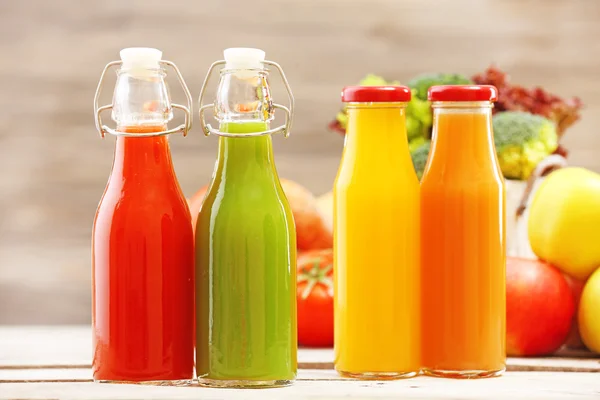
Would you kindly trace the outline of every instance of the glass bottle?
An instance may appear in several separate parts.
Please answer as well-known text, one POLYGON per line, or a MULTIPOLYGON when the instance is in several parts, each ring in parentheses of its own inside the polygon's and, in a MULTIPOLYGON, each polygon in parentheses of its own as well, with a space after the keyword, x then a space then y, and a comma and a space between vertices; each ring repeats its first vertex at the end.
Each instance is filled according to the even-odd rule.
POLYGON ((421 183, 422 303, 422 354, 425 374, 437 376, 459 378, 491 377, 502 374, 505 369, 505 223, 505 194, 504 181, 496 155, 492 130, 492 107, 497 98, 497 89, 492 86, 435 86, 429 89, 429 99, 432 103, 434 120, 432 145, 421 183))
POLYGON ((187 132, 191 124, 190 114, 191 100, 187 88, 174 64, 161 60, 162 54, 158 49, 130 48, 121 51, 121 60, 109 63, 102 74, 95 100, 96 125, 102 137, 108 132, 116 136, 116 146, 112 170, 94 220, 92 237, 93 305, 92 321, 93 335, 93 376, 95 381, 140 383, 147 382, 169 385, 184 384, 193 378, 193 355, 194 255, 191 219, 188 207, 177 180, 173 167, 167 133, 187 132), (188 107, 172 104, 165 80, 165 65, 174 67, 188 97, 188 107), (98 107, 98 100, 106 71, 113 66, 119 66, 112 105, 98 107), (186 114, 186 124, 168 131, 167 124, 173 117, 172 108, 181 108, 186 114), (101 112, 110 109, 117 128, 112 129, 102 124, 101 112))
POLYGON ((220 135, 218 155, 212 180, 199 213, 196 229, 196 344, 196 367, 199 383, 208 386, 241 387, 287 385, 295 381, 297 366, 296 289, 296 240, 293 216, 279 180, 274 160, 271 133, 283 132, 288 135, 292 110, 272 103, 265 64, 276 66, 285 77, 277 64, 264 60, 265 53, 257 49, 225 49, 225 61, 214 63, 209 71, 200 96, 201 103, 208 78, 215 67, 223 64, 215 103, 201 107, 201 122, 206 134, 220 135), (270 129, 274 108, 287 110, 287 125, 270 129), (220 124, 217 130, 204 123, 203 111, 212 107, 220 124))
POLYGON ((334 186, 334 244, 335 368, 341 375, 364 379, 392 379, 415 376, 420 370, 419 301, 419 184, 408 149, 405 107, 411 96, 410 89, 402 86, 358 87, 345 87, 341 98, 347 105, 349 119, 342 159, 334 186))

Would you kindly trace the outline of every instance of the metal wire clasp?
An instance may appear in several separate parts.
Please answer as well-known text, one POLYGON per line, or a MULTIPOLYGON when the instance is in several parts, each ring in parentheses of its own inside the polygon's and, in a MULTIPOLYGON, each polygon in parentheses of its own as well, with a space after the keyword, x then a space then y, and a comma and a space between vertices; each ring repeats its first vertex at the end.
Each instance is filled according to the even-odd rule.
POLYGON ((290 104, 289 108, 283 105, 277 104, 273 104, 273 108, 283 110, 286 115, 286 120, 285 124, 265 131, 250 133, 237 133, 233 134, 221 131, 212 127, 211 125, 206 123, 206 119, 204 113, 207 109, 215 107, 214 103, 204 105, 202 104, 207 84, 215 68, 218 66, 227 64, 225 60, 221 60, 215 62, 210 66, 200 91, 199 98, 199 114, 201 126, 206 137, 212 134, 228 137, 252 137, 272 134, 283 133, 285 138, 289 137, 293 121, 294 103, 294 98, 289 83, 281 66, 275 62, 264 60, 263 64, 272 66, 276 68, 280 74, 288 94, 290 104))
POLYGON ((98 102, 101 92, 104 79, 107 71, 113 67, 122 65, 122 61, 114 61, 107 64, 102 73, 96 91, 94 101, 94 111, 96 128, 103 139, 107 133, 117 136, 137 137, 159 136, 182 132, 185 138, 192 127, 192 116, 191 111, 193 107, 192 98, 191 94, 179 70, 173 62, 162 60, 158 63, 172 68, 175 71, 180 84, 184 91, 187 101, 187 107, 179 104, 171 103, 171 107, 182 110, 185 115, 185 120, 183 124, 175 128, 160 132, 142 133, 130 133, 117 131, 103 124, 101 114, 105 111, 113 108, 112 104, 99 107, 98 102))

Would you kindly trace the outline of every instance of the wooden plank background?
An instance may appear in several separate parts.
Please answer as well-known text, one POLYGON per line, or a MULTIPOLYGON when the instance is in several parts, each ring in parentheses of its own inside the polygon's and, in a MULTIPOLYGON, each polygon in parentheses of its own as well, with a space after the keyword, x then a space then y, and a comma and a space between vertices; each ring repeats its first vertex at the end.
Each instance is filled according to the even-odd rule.
MULTIPOLYGON (((100 140, 95 131, 91 107, 95 87, 104 64, 117 58, 121 47, 150 46, 163 49, 165 59, 176 61, 196 97, 208 66, 226 47, 247 46, 265 48, 268 57, 284 66, 297 100, 295 129, 289 139, 276 138, 276 160, 281 176, 299 181, 319 195, 330 188, 339 160, 343 139, 325 129, 339 107, 339 90, 370 72, 405 81, 420 72, 443 71, 473 74, 493 63, 510 72, 513 80, 528 85, 541 85, 558 94, 580 96, 587 106, 580 121, 564 140, 571 153, 571 162, 600 171, 600 135, 596 132, 600 123, 600 0, 458 0, 436 1, 408 0, 219 0, 106 0, 0 1, 0 88, 0 171, 0 323, 87 323, 90 318, 90 233, 93 216, 111 167, 114 139, 100 140)), ((209 181, 215 159, 216 139, 203 137, 197 124, 189 138, 173 137, 172 146, 178 177, 187 196, 209 181)), ((284 92, 273 78, 276 98, 284 102, 284 92)), ((113 81, 109 81, 104 101, 109 102, 113 81)), ((182 99, 176 87, 172 85, 173 96, 182 99)))

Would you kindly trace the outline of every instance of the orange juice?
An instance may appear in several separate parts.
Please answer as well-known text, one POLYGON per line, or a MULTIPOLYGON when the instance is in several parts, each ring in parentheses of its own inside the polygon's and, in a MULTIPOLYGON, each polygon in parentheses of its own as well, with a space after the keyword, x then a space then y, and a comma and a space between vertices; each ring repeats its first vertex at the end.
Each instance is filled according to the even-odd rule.
POLYGON ((334 187, 334 218, 335 368, 342 375, 367 379, 390 379, 417 375, 420 368, 419 319, 419 184, 409 154, 405 123, 405 102, 410 100, 410 91, 404 87, 349 87, 343 91, 343 100, 348 103, 349 120, 343 156, 334 187))
POLYGON ((431 87, 430 96, 434 110, 434 125, 431 152, 421 181, 422 305, 422 353, 424 372, 430 375, 452 377, 486 377, 500 375, 505 369, 505 198, 504 181, 497 160, 493 139, 491 119, 492 102, 497 96, 496 88, 487 86, 445 87, 431 87))

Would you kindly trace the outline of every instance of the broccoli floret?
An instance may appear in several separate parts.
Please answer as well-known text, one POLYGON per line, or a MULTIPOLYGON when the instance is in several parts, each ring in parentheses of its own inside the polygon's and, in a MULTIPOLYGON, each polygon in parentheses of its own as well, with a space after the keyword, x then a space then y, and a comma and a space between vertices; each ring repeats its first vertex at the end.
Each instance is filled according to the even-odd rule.
POLYGON ((538 163, 556 150, 558 146, 558 138, 555 124, 546 118, 526 112, 516 111, 498 112, 493 118, 494 141, 501 169, 505 178, 523 180, 527 180, 538 163))
MULTIPOLYGON (((406 113, 406 122, 407 134, 409 141, 420 137, 429 139, 432 125, 432 112, 430 107, 430 103, 427 99, 427 91, 431 85, 460 84, 468 84, 473 82, 462 75, 454 74, 437 73, 420 75, 413 79, 408 84, 412 92, 412 100, 407 104, 406 113)), ((359 82, 359 85, 366 86, 393 85, 400 85, 399 81, 387 81, 381 77, 373 74, 369 74, 359 82)), ((345 106, 337 115, 336 118, 341 129, 345 130, 347 126, 348 118, 345 106)))
POLYGON ((408 140, 411 141, 418 138, 427 138, 432 125, 432 114, 429 101, 419 99, 415 95, 415 90, 412 90, 412 97, 406 108, 406 124, 408 140))
POLYGON ((418 137, 414 139, 410 141, 409 142, 409 150, 411 153, 419 147, 428 141, 428 140, 423 137, 418 137))
POLYGON ((418 99, 426 101, 428 96, 427 95, 428 90, 431 86, 438 85, 450 85, 473 84, 472 80, 460 74, 436 73, 428 73, 419 75, 410 81, 409 80, 408 86, 412 89, 416 89, 413 93, 418 99))
MULTIPOLYGON (((415 90, 412 94, 413 99, 407 104, 406 113, 406 122, 407 134, 409 141, 421 136, 427 136, 432 124, 432 117, 429 102, 420 100, 415 98, 415 90)), ((399 81, 387 81, 383 78, 373 74, 369 74, 360 81, 358 85, 365 86, 401 85, 399 81)), ((345 130, 347 126, 348 118, 346 105, 336 114, 336 119, 339 123, 340 127, 345 130)))
POLYGON ((420 180, 425 168, 429 153, 431 144, 430 140, 425 140, 422 144, 418 146, 414 146, 411 150, 411 156, 414 168, 417 175, 420 180))
POLYGON ((473 82, 466 77, 458 74, 436 73, 418 75, 407 84, 411 88, 412 94, 412 99, 407 108, 407 129, 409 140, 421 136, 426 138, 430 138, 432 123, 432 112, 430 107, 430 103, 427 99, 427 92, 430 87, 436 85, 465 84, 469 84, 473 82))

